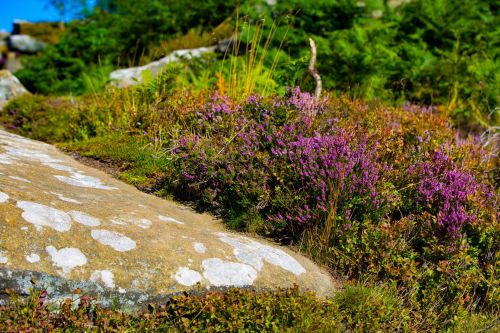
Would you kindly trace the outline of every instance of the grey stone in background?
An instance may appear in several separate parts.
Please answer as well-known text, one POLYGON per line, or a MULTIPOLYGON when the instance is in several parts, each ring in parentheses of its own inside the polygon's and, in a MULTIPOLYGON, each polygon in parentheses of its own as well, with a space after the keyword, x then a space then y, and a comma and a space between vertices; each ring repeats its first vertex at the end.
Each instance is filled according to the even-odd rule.
POLYGON ((28 35, 12 35, 8 37, 7 42, 11 50, 24 53, 34 53, 42 51, 46 47, 46 43, 38 40, 28 35))
POLYGON ((6 70, 0 70, 0 111, 4 105, 11 99, 17 96, 24 94, 29 93, 26 89, 21 83, 10 71, 6 70))
POLYGON ((178 61, 182 59, 188 59, 197 58, 205 53, 214 51, 216 47, 200 47, 202 48, 192 49, 176 50, 167 56, 159 60, 155 61, 143 66, 116 70, 111 73, 109 77, 113 85, 119 87, 125 87, 140 84, 143 79, 143 72, 150 71, 151 77, 156 77, 161 70, 169 63, 178 61))

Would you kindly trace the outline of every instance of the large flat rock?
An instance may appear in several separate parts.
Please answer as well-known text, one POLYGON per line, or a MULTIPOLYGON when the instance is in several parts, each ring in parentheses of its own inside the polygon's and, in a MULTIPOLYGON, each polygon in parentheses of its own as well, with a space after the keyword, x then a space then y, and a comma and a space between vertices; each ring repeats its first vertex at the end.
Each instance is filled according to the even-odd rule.
POLYGON ((103 302, 114 299, 133 307, 140 304, 186 290, 249 286, 266 289, 298 285, 324 295, 332 293, 336 285, 329 275, 303 256, 269 242, 225 230, 223 224, 208 214, 199 214, 182 205, 146 194, 99 171, 81 164, 49 145, 17 136, 0 130, 0 292, 9 286, 26 292, 30 287, 30 280, 33 276, 56 297, 67 295, 77 288, 100 295, 103 302))

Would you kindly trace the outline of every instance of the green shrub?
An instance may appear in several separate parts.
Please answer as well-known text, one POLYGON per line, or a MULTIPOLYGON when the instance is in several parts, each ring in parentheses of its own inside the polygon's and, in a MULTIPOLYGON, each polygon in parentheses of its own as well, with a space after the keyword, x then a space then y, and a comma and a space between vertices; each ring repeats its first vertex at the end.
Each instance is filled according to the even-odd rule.
MULTIPOLYGON (((21 298, 11 290, 7 292, 8 298, 6 303, 0 306, 0 329, 4 332, 17 332, 27 330, 57 332, 80 331, 155 331, 182 332, 378 332, 382 331, 401 332, 447 332, 444 322, 434 322, 430 325, 421 317, 413 317, 415 309, 404 305, 388 288, 370 287, 358 284, 348 286, 330 299, 319 299, 309 292, 300 291, 297 287, 272 291, 259 291, 232 288, 226 291, 216 291, 193 293, 174 296, 165 303, 149 304, 146 308, 133 312, 114 309, 103 308, 95 297, 90 297, 76 290, 72 298, 55 304, 47 301, 48 293, 41 289, 34 288, 27 297, 21 298)), ((473 330, 489 332, 494 332, 499 319, 493 314, 472 314, 459 317, 450 328, 453 332, 469 332, 473 330)))
MULTIPOLYGON (((308 37, 312 37, 318 45, 318 68, 326 88, 346 93, 357 98, 380 99, 399 102, 408 101, 423 105, 447 105, 457 124, 464 125, 473 121, 484 126, 498 123, 500 114, 498 110, 499 101, 496 92, 500 89, 498 36, 499 28, 498 7, 488 0, 417 0, 408 2, 396 8, 390 8, 381 1, 359 1, 328 0, 317 2, 295 0, 279 2, 276 7, 263 6, 261 11, 249 10, 253 18, 264 17, 269 20, 277 15, 284 21, 291 16, 290 27, 283 49, 290 54, 293 62, 309 58, 308 37)), ((292 78, 286 71, 288 65, 284 64, 278 71, 284 79, 293 79, 280 84, 298 85, 312 92, 311 82, 305 66, 300 67, 301 74, 295 73, 292 78)), ((274 46, 280 45, 280 38, 274 40, 274 46)), ((285 25, 280 30, 288 30, 285 25)))
POLYGON ((0 120, 7 129, 13 130, 22 133, 36 139, 41 139, 51 142, 59 142, 73 139, 76 133, 70 125, 74 119, 70 100, 67 98, 54 99, 36 95, 24 95, 8 103, 5 107, 4 111, 1 115, 0 120), (60 125, 65 123, 65 127, 60 125))
POLYGON ((60 95, 70 93, 79 95, 97 89, 101 91, 113 66, 134 66, 146 60, 151 61, 168 53, 172 49, 164 49, 162 55, 158 48, 158 44, 184 34, 195 28, 211 29, 217 26, 230 16, 236 5, 235 1, 225 1, 215 0, 199 2, 195 4, 180 4, 176 1, 166 0, 157 0, 138 6, 129 1, 117 1, 115 10, 111 13, 103 12, 98 9, 83 19, 70 22, 56 45, 50 46, 39 55, 22 58, 24 68, 15 73, 31 92, 60 95), (99 84, 88 85, 88 72, 93 77, 100 77, 99 84))

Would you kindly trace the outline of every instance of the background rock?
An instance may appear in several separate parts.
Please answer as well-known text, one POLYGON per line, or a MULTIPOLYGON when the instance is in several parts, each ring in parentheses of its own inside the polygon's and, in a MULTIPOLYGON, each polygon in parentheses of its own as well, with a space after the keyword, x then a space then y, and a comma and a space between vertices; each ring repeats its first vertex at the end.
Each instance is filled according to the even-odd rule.
POLYGON ((177 50, 165 57, 159 60, 140 67, 133 67, 114 71, 109 75, 113 85, 120 87, 125 87, 141 83, 143 79, 143 72, 150 71, 152 77, 156 77, 161 70, 168 64, 183 59, 190 59, 199 57, 205 53, 214 51, 216 47, 200 47, 202 48, 193 49, 177 50))
POLYGON ((46 47, 45 43, 34 38, 28 35, 11 35, 8 39, 8 45, 11 50, 20 52, 25 53, 35 53, 41 51, 46 47))
POLYGON ((2 109, 3 105, 13 98, 20 95, 24 94, 29 93, 16 77, 7 70, 0 70, 0 110, 2 109))
POLYGON ((215 52, 222 54, 229 54, 227 55, 234 54, 243 55, 249 47, 246 43, 242 41, 238 41, 237 38, 233 37, 228 37, 217 42, 216 46, 215 47, 215 52))

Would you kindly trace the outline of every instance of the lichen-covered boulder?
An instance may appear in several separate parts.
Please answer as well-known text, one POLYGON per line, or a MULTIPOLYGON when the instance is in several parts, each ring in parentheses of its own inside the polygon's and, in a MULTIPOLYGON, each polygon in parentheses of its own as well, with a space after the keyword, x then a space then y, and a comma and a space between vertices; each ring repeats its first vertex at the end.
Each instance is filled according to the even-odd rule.
POLYGON ((0 131, 0 293, 6 288, 13 288, 25 293, 31 286, 30 280, 34 277, 42 287, 47 289, 52 298, 64 297, 77 288, 98 296, 105 305, 116 299, 125 307, 133 308, 148 302, 161 300, 175 293, 201 288, 252 287, 265 289, 298 285, 324 295, 332 294, 336 286, 330 275, 302 256, 270 242, 225 230, 221 222, 206 214, 199 214, 184 206, 143 193, 131 186, 122 183, 97 170, 82 165, 49 145, 0 131))
POLYGON ((2 109, 3 105, 13 98, 29 92, 26 89, 21 83, 10 71, 6 70, 0 70, 0 110, 2 109))

